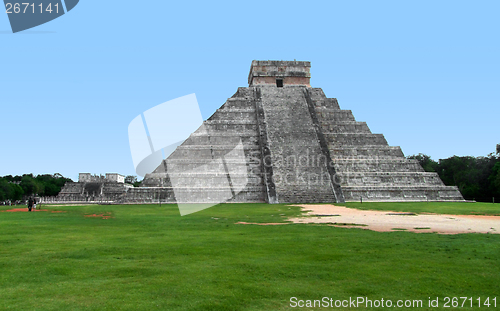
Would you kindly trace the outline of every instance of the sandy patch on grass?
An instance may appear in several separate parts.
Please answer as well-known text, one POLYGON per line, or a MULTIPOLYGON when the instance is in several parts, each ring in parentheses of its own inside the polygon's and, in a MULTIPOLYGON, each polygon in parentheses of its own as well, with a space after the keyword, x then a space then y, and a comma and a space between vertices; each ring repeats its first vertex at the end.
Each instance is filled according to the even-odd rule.
POLYGON ((290 223, 257 223, 241 222, 241 221, 234 224, 236 224, 257 225, 286 225, 290 223))
POLYGON ((70 207, 87 206, 91 204, 56 204, 44 203, 44 206, 53 207, 70 207))
MULTIPOLYGON (((26 206, 26 208, 17 208, 1 211, 0 212, 29 212, 29 210, 26 206)), ((45 209, 35 209, 37 210, 32 210, 32 212, 48 212, 50 211, 52 213, 64 213, 67 211, 52 211, 45 209)))
POLYGON ((328 205, 293 205, 302 207, 307 212, 305 217, 300 217, 288 219, 294 223, 305 223, 328 224, 339 227, 353 227, 367 229, 380 232, 395 231, 430 232, 445 234, 474 233, 489 233, 500 234, 500 216, 460 215, 430 214, 417 214, 401 212, 362 210, 340 206, 328 205))
MULTIPOLYGON (((29 210, 26 206, 26 208, 16 208, 3 211, 1 212, 29 212, 29 210)), ((44 211, 42 212, 46 212, 49 210, 41 209, 35 209, 37 210, 32 210, 32 212, 39 212, 44 211)))
POLYGON ((94 214, 90 215, 84 215, 84 217, 88 217, 97 218, 108 219, 113 218, 115 218, 110 215, 100 214, 94 214))

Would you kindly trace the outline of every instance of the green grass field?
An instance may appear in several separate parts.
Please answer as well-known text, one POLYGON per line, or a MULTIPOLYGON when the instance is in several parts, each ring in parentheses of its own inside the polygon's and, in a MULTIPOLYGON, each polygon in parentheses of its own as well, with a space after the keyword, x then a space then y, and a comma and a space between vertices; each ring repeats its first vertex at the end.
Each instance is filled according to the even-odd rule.
MULTIPOLYGON (((375 300, 423 300, 423 307, 416 310, 456 310, 443 307, 445 297, 472 297, 474 306, 457 309, 477 310, 477 298, 484 300, 489 297, 490 307, 481 306, 481 310, 500 310, 500 235, 482 234, 440 235, 427 233, 393 232, 386 233, 309 224, 295 224, 271 226, 241 225, 235 222, 284 222, 286 217, 300 214, 299 208, 282 205, 250 204, 222 204, 197 213, 181 217, 175 205, 114 205, 67 207, 62 206, 42 207, 50 212, 23 213, 0 212, 0 310, 310 310, 314 308, 291 308, 290 297, 305 300, 321 299, 325 297, 342 300, 359 297, 375 300), (428 308, 429 298, 439 297, 439 308, 428 308), (90 214, 103 214, 113 216, 108 219, 83 217, 90 214), (497 297, 497 308, 493 306, 493 297, 497 297), (51 214, 52 210, 65 212, 51 214)), ((347 206, 378 209, 420 212, 499 214, 500 204, 460 203, 362 203, 348 203, 347 206)), ((316 308, 320 310, 378 310, 383 309, 362 307, 316 308)), ((409 308, 387 308, 395 310, 409 308)))

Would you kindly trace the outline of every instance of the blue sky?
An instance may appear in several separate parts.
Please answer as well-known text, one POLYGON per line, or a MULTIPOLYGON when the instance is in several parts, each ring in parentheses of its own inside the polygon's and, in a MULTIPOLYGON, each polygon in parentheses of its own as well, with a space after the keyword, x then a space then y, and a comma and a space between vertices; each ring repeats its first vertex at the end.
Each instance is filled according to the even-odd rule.
POLYGON ((488 155, 500 141, 498 117, 500 113, 500 18, 500 1, 210 1, 100 1, 82 0, 71 12, 51 22, 21 33, 11 34, 7 13, 0 14, 0 175, 59 173, 76 180, 79 172, 135 174, 128 143, 127 128, 131 120, 149 108, 187 94, 196 93, 203 117, 207 118, 242 86, 246 86, 251 60, 311 60, 312 86, 322 88, 328 97, 337 98, 342 109, 351 109, 358 121, 366 121, 372 132, 384 134, 390 145, 401 146, 405 155, 425 153, 437 159, 458 155, 488 155))

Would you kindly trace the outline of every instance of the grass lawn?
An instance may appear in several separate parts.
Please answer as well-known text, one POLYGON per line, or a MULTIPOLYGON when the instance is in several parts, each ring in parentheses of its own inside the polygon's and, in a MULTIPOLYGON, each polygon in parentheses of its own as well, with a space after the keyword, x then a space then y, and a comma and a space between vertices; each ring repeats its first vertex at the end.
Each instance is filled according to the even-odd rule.
MULTIPOLYGON (((372 300, 423 300, 423 307, 417 310, 455 310, 443 307, 445 297, 471 297, 475 306, 461 309, 477 310, 477 297, 483 302, 489 296, 490 308, 481 305, 481 310, 495 310, 500 308, 500 235, 482 234, 443 235, 426 233, 394 232, 382 233, 359 229, 337 228, 323 225, 301 224, 266 226, 234 224, 239 221, 252 222, 284 222, 286 217, 300 214, 299 208, 282 205, 250 204, 222 204, 181 218, 176 205, 115 205, 67 207, 61 206, 45 207, 49 212, 23 213, 0 212, 0 310, 309 310, 314 308, 290 308, 290 297, 300 300, 329 298, 344 300, 366 297, 372 300), (428 308, 429 298, 439 297, 439 308, 428 308), (85 217, 93 214, 109 215, 113 218, 85 217), (493 306, 493 297, 497 297, 497 308, 493 306), (52 209, 65 213, 51 213, 52 209)), ((437 211, 494 214, 499 205, 474 203, 363 203, 362 208, 425 212, 437 211)), ((336 310, 379 310, 384 308, 366 308, 362 305, 358 308, 316 308, 336 310)), ((10 209, 2 206, 0 211, 10 209)))

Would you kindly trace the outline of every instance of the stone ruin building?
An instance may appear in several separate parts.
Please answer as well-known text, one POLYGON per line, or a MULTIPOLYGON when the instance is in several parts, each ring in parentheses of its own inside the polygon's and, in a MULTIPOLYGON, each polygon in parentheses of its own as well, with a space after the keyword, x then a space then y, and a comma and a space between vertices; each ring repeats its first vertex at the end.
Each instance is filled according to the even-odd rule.
POLYGON ((445 186, 436 173, 425 172, 416 160, 406 159, 400 147, 389 146, 383 135, 372 133, 365 122, 356 121, 351 110, 342 110, 335 98, 327 98, 321 88, 310 87, 310 61, 252 61, 248 80, 249 87, 241 87, 196 131, 150 174, 146 175, 141 187, 129 190, 123 201, 139 202, 155 194, 158 199, 174 202, 244 202, 299 203, 360 201, 435 201, 464 200, 457 187, 445 186))
POLYGON ((151 173, 146 175, 140 187, 128 187, 119 182, 82 181, 65 186, 60 196, 67 199, 78 199, 93 194, 99 194, 119 203, 173 202, 184 203, 258 202, 277 203, 305 203, 359 201, 462 201, 463 197, 457 187, 445 186, 436 173, 425 172, 416 160, 406 159, 400 147, 389 146, 383 135, 372 133, 366 123, 355 120, 352 111, 341 109, 336 99, 326 97, 322 89, 310 87, 310 61, 252 61, 248 80, 249 87, 242 87, 230 98, 151 173))
POLYGON ((89 173, 80 173, 78 182, 67 182, 58 195, 55 201, 68 202, 73 202, 112 201, 116 201, 124 197, 129 189, 134 187, 133 186, 125 183, 125 176, 114 173, 106 173, 106 175, 93 175, 89 173))

